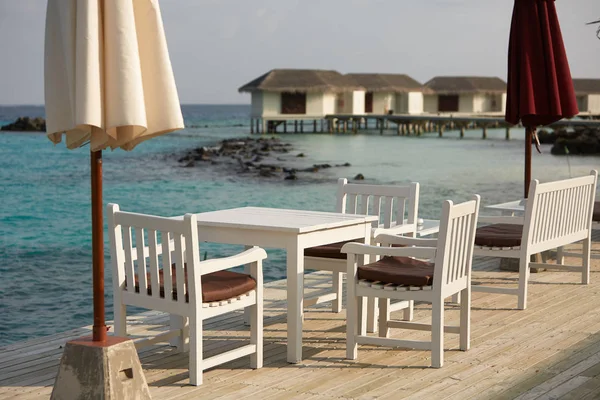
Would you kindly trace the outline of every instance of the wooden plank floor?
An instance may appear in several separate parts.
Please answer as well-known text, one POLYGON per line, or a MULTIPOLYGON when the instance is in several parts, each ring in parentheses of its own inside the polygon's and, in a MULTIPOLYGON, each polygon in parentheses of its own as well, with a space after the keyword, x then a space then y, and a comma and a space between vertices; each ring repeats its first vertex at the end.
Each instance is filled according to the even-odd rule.
MULTIPOLYGON (((578 273, 547 271, 531 275, 528 310, 516 311, 516 297, 497 294, 474 293, 472 308, 472 349, 466 352, 459 351, 457 335, 446 335, 444 368, 430 369, 430 352, 360 346, 358 361, 345 360, 345 313, 333 314, 325 307, 311 308, 305 313, 303 363, 295 365, 286 363, 285 281, 271 282, 265 290, 265 366, 259 370, 250 370, 248 356, 205 372, 203 386, 195 387, 188 386, 187 355, 176 352, 168 346, 159 345, 140 351, 140 358, 154 399, 342 399, 423 399, 468 398, 491 399, 577 399, 600 398, 600 260, 593 260, 591 284, 583 287, 578 273)), ((14 344, 0 348, 0 399, 30 399, 49 398, 64 344, 67 340, 91 333, 89 326, 59 334, 14 344)), ((236 347, 249 333, 242 323, 241 312, 207 321, 204 348, 207 355, 236 347)), ((516 274, 497 270, 498 260, 476 259, 474 281, 503 286, 516 284, 516 274)), ((155 311, 130 317, 132 334, 137 338, 165 330, 166 316, 155 311)), ((327 274, 311 274, 306 277, 310 287, 306 292, 317 292, 326 287, 327 274)), ((392 330, 392 335, 413 339, 428 339, 428 332, 392 330)), ((425 322, 430 318, 430 305, 418 304, 415 311, 415 320, 425 322)), ((446 314, 447 324, 458 324, 458 307, 448 303, 446 314)), ((594 253, 600 254, 600 232, 595 232, 594 253)), ((567 263, 576 263, 578 259, 568 258, 567 263)))

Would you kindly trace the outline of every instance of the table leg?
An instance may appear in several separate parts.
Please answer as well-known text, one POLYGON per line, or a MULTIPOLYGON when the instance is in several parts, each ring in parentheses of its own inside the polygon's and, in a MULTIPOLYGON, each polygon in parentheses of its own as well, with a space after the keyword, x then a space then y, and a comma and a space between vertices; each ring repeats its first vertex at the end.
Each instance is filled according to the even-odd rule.
POLYGON ((300 244, 298 240, 296 240, 288 245, 287 249, 287 336, 288 340, 287 349, 287 361, 291 363, 298 363, 302 361, 302 332, 303 310, 304 274, 304 249, 300 244))

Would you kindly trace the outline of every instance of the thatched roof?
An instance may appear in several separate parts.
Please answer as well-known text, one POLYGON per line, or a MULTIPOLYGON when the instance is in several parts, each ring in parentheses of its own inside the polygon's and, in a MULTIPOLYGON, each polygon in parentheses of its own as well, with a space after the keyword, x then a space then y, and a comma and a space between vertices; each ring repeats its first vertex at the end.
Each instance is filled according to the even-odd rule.
POLYGON ((592 79, 578 78, 574 78, 573 81, 574 89, 577 95, 596 94, 600 94, 600 79, 592 79))
POLYGON ((506 93, 506 83, 501 79, 497 77, 482 77, 460 76, 440 76, 432 78, 424 85, 438 94, 482 93, 506 93))
POLYGON ((271 91, 272 92, 332 92, 336 93, 340 92, 364 89, 350 78, 332 70, 283 69, 274 69, 246 84, 239 88, 239 92, 271 91))
POLYGON ((420 83, 409 76, 404 74, 390 74, 368 73, 351 73, 345 75, 350 77, 358 84, 362 86, 369 92, 393 92, 397 93, 408 92, 418 92, 429 91, 429 89, 425 87, 420 83))

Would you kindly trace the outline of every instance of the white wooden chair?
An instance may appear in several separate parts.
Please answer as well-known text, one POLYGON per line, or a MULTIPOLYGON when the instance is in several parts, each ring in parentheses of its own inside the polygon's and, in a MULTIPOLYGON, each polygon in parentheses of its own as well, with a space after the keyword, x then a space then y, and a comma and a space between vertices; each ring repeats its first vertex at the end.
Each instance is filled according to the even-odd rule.
POLYGON ((263 361, 263 291, 262 262, 267 256, 263 249, 255 247, 237 255, 219 259, 200 261, 196 215, 188 214, 181 220, 119 211, 119 205, 109 203, 107 207, 112 265, 114 309, 114 329, 117 336, 127 336, 126 309, 128 305, 171 313, 171 331, 135 344, 137 348, 158 342, 173 339, 180 350, 185 350, 189 347, 190 356, 189 369, 190 383, 195 386, 202 384, 202 370, 248 355, 252 368, 261 368, 263 361), (208 318, 246 307, 250 308, 250 344, 206 359, 202 355, 203 321, 208 318), (225 269, 250 263, 250 275, 232 272, 225 269))
MULTIPOLYGON (((369 215, 378 215, 381 219, 373 225, 372 237, 383 232, 390 234, 416 236, 419 199, 419 183, 412 183, 406 186, 390 185, 351 184, 344 178, 339 178, 338 182, 336 212, 369 215)), ((331 271, 333 275, 332 292, 321 296, 305 300, 305 305, 307 306, 332 301, 332 312, 340 312, 342 308, 342 289, 343 275, 346 271, 346 255, 341 252, 341 248, 347 242, 340 242, 329 245, 310 248, 305 250, 304 264, 306 269, 331 271)), ((406 313, 406 318, 411 318, 411 308, 407 308, 406 313)))
POLYGON ((432 350, 432 366, 438 368, 443 366, 444 332, 460 334, 460 350, 467 351, 470 345, 470 335, 471 273, 473 249, 480 199, 476 194, 473 200, 457 205, 448 200, 443 203, 438 239, 420 239, 383 234, 376 236, 382 247, 370 246, 358 243, 347 243, 341 250, 348 254, 347 267, 348 296, 347 305, 347 359, 357 359, 357 344, 381 345, 432 350), (421 301, 432 303, 432 325, 402 321, 389 321, 389 310, 390 298, 406 302, 421 301), (379 337, 367 336, 364 322, 365 308, 364 297, 379 298, 379 337), (444 326, 444 299, 460 293, 460 326, 444 326), (393 339, 388 338, 390 328, 431 330, 431 341, 420 341, 393 339), (359 266, 360 255, 383 257, 378 261, 359 266), (396 248, 382 246, 397 244, 419 247, 396 248), (424 262, 416 259, 433 259, 434 263, 424 262))
POLYGON ((525 309, 527 305, 527 284, 531 268, 540 268, 581 272, 582 284, 589 284, 592 217, 597 179, 597 171, 591 171, 590 175, 582 177, 540 184, 538 180, 531 181, 524 217, 510 216, 491 217, 485 216, 480 217, 479 222, 491 224, 477 229, 474 254, 480 256, 507 258, 515 258, 520 260, 519 269, 518 288, 492 287, 474 284, 472 291, 518 295, 518 309, 525 309), (563 257, 559 254, 556 264, 530 262, 532 255, 564 246, 580 241, 583 243, 582 266, 563 265, 563 257))

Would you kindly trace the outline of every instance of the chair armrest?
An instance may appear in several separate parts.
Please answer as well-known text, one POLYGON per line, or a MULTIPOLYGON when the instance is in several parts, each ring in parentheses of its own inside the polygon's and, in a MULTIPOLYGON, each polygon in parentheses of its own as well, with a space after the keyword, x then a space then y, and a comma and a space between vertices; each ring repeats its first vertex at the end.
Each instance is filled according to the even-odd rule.
POLYGON ((417 224, 405 224, 389 228, 374 228, 372 231, 372 237, 374 238, 382 234, 399 235, 411 233, 416 233, 417 229, 417 224))
POLYGON ((383 247, 367 245, 359 243, 347 243, 342 248, 341 253, 364 255, 391 256, 396 256, 411 257, 423 259, 429 259, 434 258, 437 250, 435 247, 406 247, 402 248, 392 247, 383 247))
POLYGON ((261 261, 267 258, 265 250, 259 247, 254 247, 241 253, 232 256, 215 259, 206 260, 200 262, 200 273, 203 275, 231 268, 242 265, 261 261))
POLYGON ((518 216, 479 216, 477 222, 485 224, 509 224, 524 225, 524 217, 518 216))
POLYGON ((437 239, 415 238, 410 237, 400 236, 385 234, 381 234, 374 238, 375 242, 387 245, 396 244, 409 246, 432 247, 437 247, 437 239))

